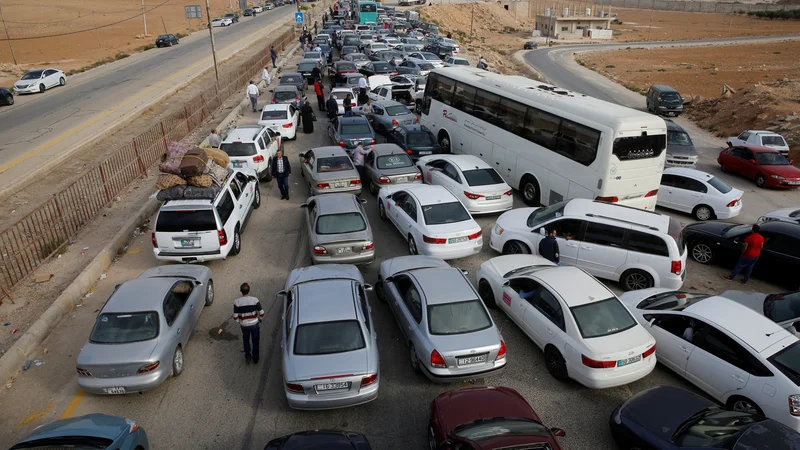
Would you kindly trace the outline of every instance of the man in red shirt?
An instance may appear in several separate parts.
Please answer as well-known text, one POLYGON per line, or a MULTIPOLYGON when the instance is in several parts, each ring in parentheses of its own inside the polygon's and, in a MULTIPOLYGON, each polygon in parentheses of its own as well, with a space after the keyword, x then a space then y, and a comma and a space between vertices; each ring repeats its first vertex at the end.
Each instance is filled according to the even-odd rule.
POLYGON ((744 239, 742 253, 734 269, 729 276, 721 277, 727 280, 732 280, 744 269, 744 277, 741 282, 745 284, 748 282, 755 264, 760 256, 765 240, 763 236, 759 234, 760 228, 758 225, 753 225, 751 233, 744 239))

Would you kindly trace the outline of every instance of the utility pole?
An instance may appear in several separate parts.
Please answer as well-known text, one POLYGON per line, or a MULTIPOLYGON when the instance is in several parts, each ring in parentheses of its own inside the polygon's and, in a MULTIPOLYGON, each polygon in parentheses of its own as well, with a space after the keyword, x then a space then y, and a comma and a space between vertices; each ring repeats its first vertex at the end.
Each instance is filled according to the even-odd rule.
POLYGON ((9 45, 11 51, 12 59, 15 65, 18 65, 10 36, 8 30, 4 17, 2 10, 2 8, 0 5, 0 20, 2 20, 4 29, 7 37, 7 41, 9 45))
POLYGON ((168 33, 163 17, 164 16, 160 16, 161 22, 162 20, 162 25, 164 29, 165 34, 169 34, 168 33))
POLYGON ((144 36, 146 37, 148 35, 147 30, 146 16, 146 12, 144 0, 142 0, 141 4, 142 12, 144 27, 144 36))
POLYGON ((103 47, 102 46, 99 36, 99 32, 96 23, 94 12, 94 10, 92 10, 92 16, 93 24, 94 26, 99 47, 103 47))
POLYGON ((653 8, 651 6, 651 11, 648 28, 648 35, 647 40, 649 43, 651 34, 652 24, 653 8))
POLYGON ((469 32, 470 40, 473 34, 474 15, 475 9, 475 4, 473 1, 472 5, 471 14, 470 33, 469 32))
POLYGON ((215 47, 215 43, 211 23, 210 7, 209 0, 205 0, 206 5, 207 17, 207 21, 211 42, 212 53, 214 65, 215 75, 217 85, 219 85, 219 79, 217 59, 216 54, 215 47))

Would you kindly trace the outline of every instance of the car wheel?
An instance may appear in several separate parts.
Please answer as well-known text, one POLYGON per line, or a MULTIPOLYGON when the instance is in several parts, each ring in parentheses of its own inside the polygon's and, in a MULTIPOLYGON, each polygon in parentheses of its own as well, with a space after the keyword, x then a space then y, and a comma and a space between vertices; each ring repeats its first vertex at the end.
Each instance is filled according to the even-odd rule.
POLYGON ((379 215, 381 219, 385 221, 388 220, 383 202, 379 200, 378 203, 379 211, 379 215))
POLYGON ((723 173, 727 173, 727 169, 725 168, 724 164, 720 163, 720 168, 723 173))
POLYGON ((214 298, 214 293, 213 280, 209 279, 207 287, 207 291, 205 301, 205 306, 209 306, 213 304, 214 298))
POLYGON ((430 450, 437 450, 437 443, 435 435, 435 433, 432 426, 429 426, 428 433, 428 445, 430 450))
POLYGON ((181 42, 178 40, 177 40, 173 43, 176 45, 177 45, 181 42))
POLYGON ((624 290, 629 291, 638 290, 653 287, 654 283, 652 277, 646 272, 639 270, 631 270, 626 272, 622 275, 621 280, 624 290))
POLYGON ((253 209, 257 209, 260 207, 261 203, 261 198, 260 189, 255 189, 253 205, 253 209))
POLYGON ((170 47, 172 47, 173 43, 171 42, 169 42, 167 46, 170 47))
POLYGON ((484 280, 480 280, 478 290, 479 295, 486 307, 491 308, 496 308, 497 305, 492 288, 488 281, 484 280))
POLYGON ((369 190, 371 194, 377 196, 378 194, 378 190, 379 190, 373 181, 370 181, 369 184, 369 190))
POLYGON ((714 256, 713 253, 712 248, 708 245, 704 243, 696 243, 691 246, 691 254, 693 259, 697 262, 703 264, 707 264, 711 262, 714 256))
POLYGON ((40 84, 39 87, 39 92, 41 93, 45 92, 46 89, 44 84, 40 84))
POLYGON ((756 185, 761 188, 764 188, 766 184, 766 179, 764 175, 762 174, 758 174, 755 179, 756 185))
POLYGON ((380 275, 374 287, 374 291, 379 300, 386 302, 387 298, 385 293, 384 290, 384 283, 380 275))
POLYGON ((549 372, 553 377, 559 380, 564 380, 568 379, 568 374, 565 360, 560 353, 555 347, 550 346, 545 349, 546 366, 549 372))
POLYGON ((234 231, 233 242, 233 246, 229 253, 229 255, 233 256, 238 255, 241 249, 241 244, 240 233, 239 229, 237 224, 237 226, 234 231))
POLYGON ((535 178, 531 176, 525 176, 520 185, 520 191, 523 196, 523 200, 526 204, 526 205, 535 207, 540 206, 540 201, 539 186, 535 178))
POLYGON ((756 403, 749 399, 744 397, 740 397, 734 396, 729 399, 727 403, 728 409, 735 411, 743 412, 756 415, 763 416, 763 412, 759 406, 756 403))
POLYGON ((410 363, 412 370, 416 373, 421 373, 420 363, 416 353, 415 348, 413 344, 411 344, 409 348, 410 363))
POLYGON ((59 84, 60 86, 64 86, 66 83, 66 81, 64 77, 61 77, 59 80, 59 84))
POLYGON ((712 208, 706 205, 699 205, 694 208, 693 214, 696 219, 701 221, 705 221, 714 218, 714 213, 712 208))
POLYGON ((178 346, 175 351, 173 356, 172 367, 172 373, 173 377, 177 377, 183 372, 184 366, 184 355, 182 349, 182 347, 178 346))
POLYGON ((441 132, 439 138, 439 143, 443 153, 450 154, 451 152, 451 143, 449 134, 445 132, 441 132))
POLYGON ((518 241, 510 241, 504 246, 502 254, 530 254, 531 252, 528 246, 518 241))
POLYGON ((12 94, 8 94, 5 98, 6 104, 9 105, 13 105, 14 103, 14 98, 12 94))
POLYGON ((272 180, 271 167, 271 158, 269 158, 269 160, 267 168, 263 177, 262 181, 267 182, 271 182, 272 180))
POLYGON ((415 241, 413 237, 414 236, 409 235, 408 240, 408 246, 409 254, 412 255, 418 255, 418 249, 415 241))

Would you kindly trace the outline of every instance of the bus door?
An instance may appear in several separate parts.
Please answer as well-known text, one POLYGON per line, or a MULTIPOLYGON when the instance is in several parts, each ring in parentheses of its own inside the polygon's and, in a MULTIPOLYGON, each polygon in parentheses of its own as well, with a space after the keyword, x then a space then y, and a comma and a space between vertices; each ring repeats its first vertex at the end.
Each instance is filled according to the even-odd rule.
MULTIPOLYGON (((551 169, 548 176, 548 181, 547 185, 550 190, 542 196, 543 204, 551 205, 566 199, 569 194, 570 181, 551 169)), ((567 174, 567 171, 563 172, 567 174)))

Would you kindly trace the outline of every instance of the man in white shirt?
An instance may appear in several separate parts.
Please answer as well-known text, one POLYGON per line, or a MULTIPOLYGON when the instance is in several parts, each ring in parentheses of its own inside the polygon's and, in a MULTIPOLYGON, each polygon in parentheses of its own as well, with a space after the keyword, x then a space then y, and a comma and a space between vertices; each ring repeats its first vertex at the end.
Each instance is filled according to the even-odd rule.
POLYGON ((271 83, 271 79, 267 67, 265 67, 262 72, 261 77, 265 84, 265 87, 269 85, 271 83))
POLYGON ((364 166, 365 160, 365 156, 370 153, 374 149, 370 146, 365 148, 364 146, 358 145, 353 151, 353 162, 360 176, 361 182, 363 187, 365 180, 365 171, 364 166))
POLYGON ((208 141, 209 146, 213 148, 218 148, 221 144, 221 137, 217 134, 217 130, 213 128, 210 134, 207 139, 208 141))
POLYGON ((359 96, 358 101, 362 104, 366 103, 368 98, 367 91, 368 85, 367 87, 367 82, 366 75, 362 75, 362 77, 358 80, 359 92, 359 96))
POLYGON ((251 80, 247 88, 246 92, 250 99, 253 112, 257 112, 257 102, 260 92, 258 88, 252 80, 251 80))

